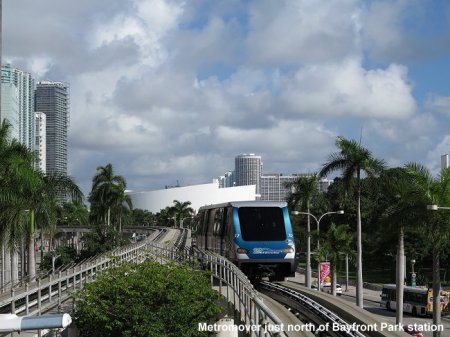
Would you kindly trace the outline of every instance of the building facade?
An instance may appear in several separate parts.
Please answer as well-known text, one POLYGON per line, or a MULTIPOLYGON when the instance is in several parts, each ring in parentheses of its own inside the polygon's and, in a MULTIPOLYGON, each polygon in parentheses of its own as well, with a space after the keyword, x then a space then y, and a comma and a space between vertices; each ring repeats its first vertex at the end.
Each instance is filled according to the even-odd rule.
POLYGON ((34 90, 35 82, 31 74, 18 69, 13 68, 10 64, 4 64, 1 69, 2 95, 2 109, 3 115, 1 119, 7 118, 13 127, 14 137, 22 144, 32 151, 34 150, 35 138, 35 125, 34 102, 34 90), (4 105, 3 100, 6 100, 4 105))
POLYGON ((59 173, 67 175, 67 146, 70 106, 69 86, 65 83, 57 82, 43 81, 37 83, 35 93, 35 111, 46 114, 46 174, 59 173))
POLYGON ((262 161, 261 157, 254 154, 243 154, 235 157, 235 168, 234 175, 235 185, 237 186, 256 185, 256 195, 260 194, 260 178, 262 174, 262 161))
POLYGON ((6 120, 10 125, 10 137, 20 140, 19 110, 19 101, 18 90, 16 86, 12 83, 1 83, 1 99, 0 122, 6 120))
MULTIPOLYGON (((263 174, 263 166, 261 157, 254 154, 243 154, 235 157, 235 171, 228 172, 218 178, 220 188, 236 186, 255 185, 257 199, 269 201, 286 201, 292 191, 285 185, 294 181, 300 177, 310 177, 311 173, 303 173, 286 175, 281 173, 263 174)), ((333 181, 332 180, 320 179, 317 187, 319 192, 326 192, 333 181)))
POLYGON ((215 181, 211 183, 178 187, 152 191, 129 191, 125 192, 131 197, 133 203, 133 207, 147 210, 153 213, 157 213, 168 206, 173 206, 173 201, 178 200, 182 202, 187 201, 191 202, 191 206, 196 212, 201 206, 232 201, 244 201, 255 200, 255 185, 225 188, 219 188, 219 182, 215 181))

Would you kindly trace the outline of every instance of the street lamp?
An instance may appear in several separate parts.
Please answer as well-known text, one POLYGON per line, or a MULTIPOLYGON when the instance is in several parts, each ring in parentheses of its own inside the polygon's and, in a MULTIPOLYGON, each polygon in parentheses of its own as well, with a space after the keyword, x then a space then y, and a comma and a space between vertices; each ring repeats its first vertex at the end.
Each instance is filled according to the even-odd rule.
MULTIPOLYGON (((310 279, 311 281, 311 276, 310 253, 311 255, 310 246, 310 229, 309 224, 308 222, 307 235, 307 252, 306 275, 306 286, 311 289, 310 279)), ((336 211, 333 211, 327 212, 323 214, 318 218, 312 214, 308 212, 304 212, 294 211, 290 213, 294 215, 298 215, 302 214, 307 215, 311 217, 316 221, 317 227, 317 232, 319 235, 320 223, 320 222, 324 216, 331 214, 344 214, 344 210, 340 210, 336 211)), ((318 271, 318 290, 320 290, 320 264, 319 262, 318 271)), ((319 249, 319 238, 318 236, 317 243, 317 249, 319 249)))
POLYGON ((49 315, 37 316, 25 316, 21 317, 14 314, 0 314, 0 332, 9 332, 42 329, 65 328, 71 324, 72 320, 70 315, 66 313, 62 314, 49 315))
POLYGON ((434 205, 427 205, 427 210, 431 210, 436 211, 440 209, 450 210, 450 207, 444 207, 433 204, 434 205))

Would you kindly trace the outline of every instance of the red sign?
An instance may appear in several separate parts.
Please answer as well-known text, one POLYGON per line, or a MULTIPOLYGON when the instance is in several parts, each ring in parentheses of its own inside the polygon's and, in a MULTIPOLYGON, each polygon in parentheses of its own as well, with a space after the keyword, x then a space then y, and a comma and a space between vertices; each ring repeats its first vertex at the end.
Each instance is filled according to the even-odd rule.
POLYGON ((321 262, 320 265, 320 282, 321 286, 331 286, 331 278, 332 278, 330 266, 330 262, 321 262))

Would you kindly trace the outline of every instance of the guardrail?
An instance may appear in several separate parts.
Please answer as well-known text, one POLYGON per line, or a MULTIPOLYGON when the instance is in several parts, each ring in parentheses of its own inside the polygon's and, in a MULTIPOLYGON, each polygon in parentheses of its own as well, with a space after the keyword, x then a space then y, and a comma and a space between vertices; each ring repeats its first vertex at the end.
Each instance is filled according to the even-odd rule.
POLYGON ((51 275, 47 277, 17 288, 13 288, 9 296, 0 296, 0 308, 12 314, 24 313, 26 315, 38 315, 56 306, 61 307, 62 302, 70 298, 72 292, 82 288, 85 283, 94 280, 96 273, 126 261, 140 262, 150 259, 163 263, 170 261, 183 262, 198 266, 199 262, 211 272, 211 285, 217 288, 220 293, 234 306, 234 310, 239 313, 241 324, 261 329, 249 332, 251 336, 281 336, 280 332, 274 332, 267 326, 283 324, 278 317, 266 306, 258 296, 252 285, 245 275, 233 264, 223 257, 213 253, 193 248, 186 248, 180 249, 172 245, 164 245, 149 239, 114 250, 109 253, 81 263, 63 272, 59 271, 56 277, 51 275))

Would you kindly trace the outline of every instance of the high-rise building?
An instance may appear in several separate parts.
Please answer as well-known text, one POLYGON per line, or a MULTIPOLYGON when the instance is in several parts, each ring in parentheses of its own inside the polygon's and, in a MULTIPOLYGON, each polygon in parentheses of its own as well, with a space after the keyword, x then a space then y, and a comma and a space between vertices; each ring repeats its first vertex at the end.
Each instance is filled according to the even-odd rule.
POLYGON ((69 87, 67 84, 59 82, 42 81, 37 83, 35 93, 35 111, 44 113, 46 117, 46 174, 59 173, 67 175, 67 141, 69 121, 70 104, 69 87))
POLYGON ((295 180, 299 176, 295 175, 285 175, 277 173, 273 174, 265 174, 261 176, 260 181, 260 188, 261 200, 276 201, 286 201, 289 195, 289 190, 286 186, 286 184, 295 180))
POLYGON ((224 188, 231 187, 235 186, 234 171, 229 171, 224 174, 224 175, 219 177, 218 180, 219 184, 219 188, 224 188))
MULTIPOLYGON (((286 201, 292 191, 285 185, 294 181, 300 177, 310 177, 311 173, 302 173, 286 175, 280 173, 268 174, 263 174, 262 169, 262 157, 254 154, 243 154, 235 157, 235 171, 227 172, 225 175, 218 178, 220 188, 236 186, 255 185, 257 198, 261 200, 274 201, 286 201)), ((328 188, 334 181, 322 179, 318 181, 317 187, 319 192, 327 192, 328 188)))
POLYGON ((1 83, 1 101, 0 118, 0 122, 4 122, 2 121, 5 120, 10 124, 10 136, 18 141, 20 137, 19 114, 19 97, 17 87, 12 83, 1 83))
POLYGON ((261 157, 254 154, 243 154, 235 157, 235 177, 236 186, 256 185, 256 195, 260 194, 260 179, 262 172, 262 162, 261 157))
POLYGON ((14 137, 22 144, 32 151, 34 150, 35 115, 34 114, 34 88, 35 82, 30 74, 18 69, 12 68, 10 64, 2 65, 1 73, 2 91, 2 100, 6 99, 6 104, 2 105, 5 109, 2 118, 6 118, 13 126, 14 137))
POLYGON ((35 116, 36 120, 35 141, 35 152, 37 160, 36 164, 36 168, 37 168, 45 174, 46 172, 46 115, 40 112, 36 112, 35 116))

